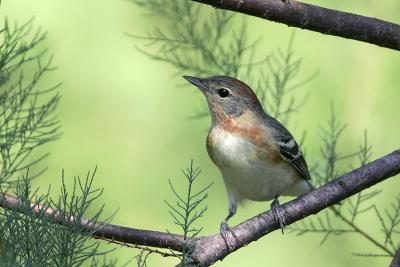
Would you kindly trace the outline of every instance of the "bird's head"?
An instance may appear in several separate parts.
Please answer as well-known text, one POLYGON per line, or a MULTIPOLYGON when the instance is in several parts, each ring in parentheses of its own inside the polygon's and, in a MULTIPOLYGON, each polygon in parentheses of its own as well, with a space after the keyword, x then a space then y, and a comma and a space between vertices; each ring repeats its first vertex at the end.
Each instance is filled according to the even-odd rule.
POLYGON ((258 114, 264 113, 263 112, 261 105, 256 95, 250 87, 241 81, 231 77, 225 76, 214 76, 206 78, 200 78, 189 76, 182 76, 187 80, 201 90, 206 97, 213 119, 233 119, 238 117, 247 112, 258 114))

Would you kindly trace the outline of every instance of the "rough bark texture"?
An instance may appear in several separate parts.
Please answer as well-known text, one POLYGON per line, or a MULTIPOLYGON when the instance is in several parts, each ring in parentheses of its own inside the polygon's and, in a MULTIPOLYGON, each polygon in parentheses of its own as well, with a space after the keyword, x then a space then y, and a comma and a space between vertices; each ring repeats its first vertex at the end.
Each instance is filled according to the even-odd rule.
POLYGON ((390 267, 400 267, 400 248, 399 248, 396 253, 395 256, 392 261, 390 265, 390 267))
POLYGON ((388 22, 378 19, 340 11, 325 8, 292 0, 191 0, 193 1, 210 5, 214 7, 242 13, 285 24, 291 26, 327 34, 361 41, 396 50, 400 50, 400 25, 388 22))
MULTIPOLYGON (((360 191, 380 182, 385 179, 400 173, 400 149, 354 170, 307 194, 280 206, 287 225, 291 224, 308 216, 316 213, 355 194, 360 191)), ((230 229, 237 238, 227 237, 230 248, 228 252, 225 242, 219 234, 193 239, 191 243, 193 247, 192 255, 193 263, 186 266, 208 266, 219 260, 221 260, 229 254, 279 228, 279 223, 276 222, 272 211, 266 211, 230 229)), ((82 227, 90 231, 94 230, 93 237, 99 237, 105 239, 131 244, 142 245, 163 248, 168 248, 178 251, 182 251, 182 236, 178 235, 154 231, 137 229, 102 223, 93 223, 82 218, 81 223, 82 227)), ((17 210, 21 202, 18 198, 5 194, 0 194, 0 206, 7 209, 17 210)), ((48 207, 45 213, 57 223, 65 223, 65 219, 60 218, 60 213, 48 207)), ((36 204, 32 204, 34 213, 39 214, 41 207, 36 204)), ((398 264, 400 255, 398 251, 392 264, 398 264)), ((67 221, 74 219, 67 216, 67 221)))

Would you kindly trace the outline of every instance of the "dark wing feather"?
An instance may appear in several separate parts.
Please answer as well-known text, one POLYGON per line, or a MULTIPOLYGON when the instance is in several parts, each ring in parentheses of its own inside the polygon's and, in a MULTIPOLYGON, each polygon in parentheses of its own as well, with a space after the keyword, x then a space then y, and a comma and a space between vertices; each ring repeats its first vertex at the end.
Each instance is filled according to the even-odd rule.
POLYGON ((311 179, 308 168, 307 164, 303 156, 302 152, 294 138, 290 133, 280 122, 273 118, 267 115, 267 121, 272 129, 272 134, 278 146, 283 159, 291 163, 299 172, 303 178, 307 180, 311 179))

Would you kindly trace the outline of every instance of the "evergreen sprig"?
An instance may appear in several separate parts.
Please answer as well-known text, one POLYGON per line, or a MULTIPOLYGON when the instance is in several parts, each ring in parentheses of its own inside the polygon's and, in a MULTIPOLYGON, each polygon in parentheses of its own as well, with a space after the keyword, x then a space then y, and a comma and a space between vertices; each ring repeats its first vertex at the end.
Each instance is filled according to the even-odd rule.
MULTIPOLYGON (((150 14, 154 14, 165 23, 150 30, 144 36, 129 35, 145 42, 145 46, 137 48, 152 59, 168 63, 176 69, 178 74, 187 74, 200 76, 229 75, 241 79, 254 87, 267 112, 287 124, 292 116, 305 104, 308 94, 302 94, 302 98, 294 94, 295 90, 301 88, 314 77, 316 73, 298 82, 298 75, 302 67, 302 59, 297 57, 294 50, 294 33, 290 38, 287 49, 272 51, 256 59, 255 54, 260 55, 259 39, 250 42, 245 19, 238 21, 239 16, 226 11, 206 9, 192 2, 183 0, 172 1, 152 0, 131 0, 150 14)), ((325 242, 330 236, 354 233, 361 235, 382 250, 384 254, 356 254, 374 256, 392 256, 399 245, 396 238, 399 233, 400 204, 397 197, 389 208, 381 212, 374 203, 374 199, 381 191, 375 190, 360 193, 347 199, 330 211, 326 211, 316 218, 300 222, 294 226, 290 227, 291 231, 299 235, 314 233, 321 235, 321 243, 325 242), (385 240, 381 241, 361 229, 358 225, 358 219, 362 214, 373 212, 380 221, 385 240)), ((342 139, 346 125, 338 121, 332 105, 331 115, 327 125, 320 127, 322 140, 321 151, 322 158, 310 169, 315 185, 322 185, 348 170, 351 164, 364 165, 371 159, 372 148, 369 144, 366 131, 362 144, 355 151, 343 153, 343 149, 338 146, 342 139)), ((208 114, 205 108, 196 115, 200 117, 208 114)))
MULTIPOLYGON (((136 38, 145 42, 145 46, 137 48, 152 59, 168 63, 176 69, 178 74, 187 74, 201 76, 228 75, 244 81, 253 87, 257 92, 267 112, 285 123, 289 121, 290 117, 304 105, 307 99, 307 93, 301 96, 295 95, 295 90, 306 84, 315 77, 316 73, 304 79, 299 79, 298 75, 301 69, 302 59, 297 57, 293 48, 294 32, 291 36, 286 49, 273 51, 265 53, 260 41, 261 37, 256 40, 250 40, 247 27, 247 22, 245 18, 239 19, 239 15, 223 10, 208 10, 197 4, 185 0, 169 1, 153 0, 149 1, 137 0, 131 0, 151 14, 155 14, 166 21, 165 26, 155 26, 143 36, 129 34, 129 36, 136 38)), ((204 108, 196 113, 196 117, 202 117, 208 115, 208 110, 204 108)))
MULTIPOLYGON (((100 262, 97 257, 105 255, 108 251, 99 250, 100 241, 94 241, 91 236, 93 233, 82 228, 81 221, 91 207, 94 200, 98 199, 102 191, 91 187, 96 170, 88 173, 84 181, 78 176, 74 178, 73 191, 68 191, 64 181, 61 188, 61 195, 58 200, 53 200, 50 195, 50 190, 43 194, 38 194, 38 189, 32 190, 28 171, 16 184, 13 194, 20 199, 19 205, 11 209, 3 209, 0 215, 0 262, 7 262, 6 266, 81 266, 85 263, 89 263, 93 266, 100 262), (58 222, 54 222, 54 217, 48 213, 56 210, 58 222)), ((102 207, 90 217, 92 222, 97 222, 102 212, 102 207)), ((113 266, 112 262, 102 266, 113 266)), ((64 180, 64 173, 61 178, 64 180)))
MULTIPOLYGON (((52 64, 52 58, 42 46, 46 36, 40 29, 34 31, 32 19, 21 25, 17 24, 11 25, 7 19, 0 28, 0 187, 1 192, 12 192, 20 201, 13 209, 0 209, 0 266, 80 266, 84 263, 94 266, 115 266, 115 261, 109 261, 104 257, 107 252, 99 250, 99 241, 93 241, 91 233, 80 226, 80 221, 100 195, 102 191, 91 189, 95 171, 88 174, 85 180, 75 177, 72 191, 67 191, 64 181, 64 173, 60 199, 55 200, 50 197, 50 190, 43 194, 39 194, 39 189, 32 190, 30 180, 43 174, 46 168, 33 172, 35 168, 49 153, 38 154, 42 146, 57 139, 60 135, 60 124, 55 113, 60 97, 58 90, 60 83, 45 87, 46 78, 50 72, 56 69, 52 64), (48 213, 49 210, 56 210, 58 221, 54 221, 48 213)), ((95 223, 104 209, 99 208, 91 218, 95 223)))
MULTIPOLYGON (((322 215, 313 219, 303 220, 293 226, 289 227, 290 231, 298 235, 311 234, 316 234, 321 235, 321 244, 325 242, 331 235, 356 234, 363 236, 369 242, 376 246, 382 253, 352 253, 358 256, 393 257, 399 246, 400 239, 397 235, 400 222, 400 200, 397 196, 389 209, 384 209, 384 216, 375 203, 374 198, 380 194, 381 190, 374 190, 370 191, 362 191, 351 197, 346 199, 336 206, 329 210, 325 210, 322 215), (365 214, 370 216, 375 215, 380 223, 385 239, 381 240, 377 237, 370 235, 368 231, 363 230, 359 225, 359 217, 365 214)), ((372 147, 368 142, 367 132, 365 130, 362 142, 356 151, 346 154, 341 153, 339 148, 346 125, 337 120, 333 106, 331 106, 331 117, 325 127, 320 127, 323 144, 321 148, 322 159, 313 170, 313 177, 316 177, 316 184, 321 185, 327 183, 333 178, 352 169, 352 164, 364 165, 370 161, 372 154, 372 147)))
MULTIPOLYGON (((221 10, 205 10, 201 6, 185 0, 170 1, 152 0, 132 0, 150 14, 154 14, 166 22, 163 26, 155 26, 143 36, 128 34, 132 37, 146 42, 144 47, 137 47, 140 51, 152 59, 170 64, 177 70, 177 74, 187 74, 201 76, 228 75, 243 80, 249 84, 253 84, 267 112, 287 123, 292 115, 307 101, 307 93, 300 97, 295 97, 295 90, 309 82, 315 75, 302 80, 297 79, 301 68, 302 59, 297 57, 293 48, 294 38, 294 31, 290 38, 287 48, 283 50, 279 49, 268 53, 263 53, 261 58, 255 58, 256 53, 260 50, 259 42, 261 38, 251 41, 248 34, 246 19, 238 20, 238 16, 233 13, 221 10)), ((207 209, 197 207, 207 196, 208 186, 191 197, 193 184, 199 173, 198 169, 193 167, 193 161, 190 166, 184 173, 188 183, 188 191, 186 197, 181 196, 170 181, 170 187, 176 198, 176 204, 166 202, 170 209, 170 213, 174 221, 182 230, 186 247, 181 256, 182 266, 189 259, 190 251, 189 240, 200 232, 202 228, 192 227, 192 223, 202 216, 207 209), (204 195, 192 203, 192 197, 204 195)), ((139 258, 138 266, 145 266, 148 255, 142 251, 139 258)), ((208 115, 208 111, 205 107, 196 113, 195 117, 202 117, 208 115)))
POLYGON ((183 194, 178 193, 171 180, 169 180, 169 184, 175 198, 174 202, 168 201, 164 201, 169 208, 169 212, 173 219, 174 223, 181 228, 183 239, 183 248, 182 255, 180 255, 182 265, 190 258, 190 241, 200 233, 203 227, 196 227, 195 223, 204 215, 207 210, 207 206, 201 206, 208 196, 208 191, 212 184, 212 183, 196 191, 195 190, 195 182, 198 178, 201 171, 200 171, 199 167, 195 167, 192 159, 190 165, 190 166, 182 171, 187 183, 187 191, 183 194))
MULTIPOLYGON (((0 186, 12 184, 14 175, 23 172, 45 158, 48 153, 31 157, 33 151, 42 146, 58 138, 60 134, 59 129, 60 125, 54 112, 58 104, 60 96, 57 90, 60 84, 56 84, 49 87, 44 87, 40 84, 47 73, 55 69, 52 65, 52 57, 46 56, 46 49, 39 48, 46 35, 38 29, 29 40, 28 38, 32 33, 32 25, 31 20, 20 26, 15 24, 12 28, 6 20, 0 31, 0 37, 3 41, 0 46, 0 166, 0 186), (26 73, 32 73, 32 67, 35 71, 30 75, 26 73)), ((31 175, 30 179, 36 177, 44 172, 45 168, 31 175)))

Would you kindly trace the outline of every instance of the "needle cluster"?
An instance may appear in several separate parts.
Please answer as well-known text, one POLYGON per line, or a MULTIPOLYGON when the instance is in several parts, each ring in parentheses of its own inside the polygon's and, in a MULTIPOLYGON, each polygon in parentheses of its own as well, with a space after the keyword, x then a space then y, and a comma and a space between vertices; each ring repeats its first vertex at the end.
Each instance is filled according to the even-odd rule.
MULTIPOLYGON (((32 19, 21 25, 4 20, 0 30, 0 190, 2 194, 11 194, 20 200, 11 207, 0 210, 0 266, 80 266, 85 263, 94 266, 113 266, 115 263, 102 259, 107 252, 99 249, 100 242, 91 238, 92 233, 81 227, 81 220, 101 193, 101 190, 92 190, 92 183, 95 171, 86 175, 85 179, 74 178, 72 190, 67 190, 62 174, 62 186, 58 198, 52 198, 49 190, 42 194, 38 189, 32 190, 31 180, 44 174, 46 167, 40 167, 49 154, 40 149, 60 136, 60 124, 55 113, 60 99, 59 82, 48 87, 51 72, 55 69, 44 45, 46 34, 39 29, 34 29, 32 19), (60 222, 55 224, 52 216, 48 214, 57 209, 56 217, 60 222)), ((91 216, 91 221, 96 222, 102 212, 102 207, 91 216)))

